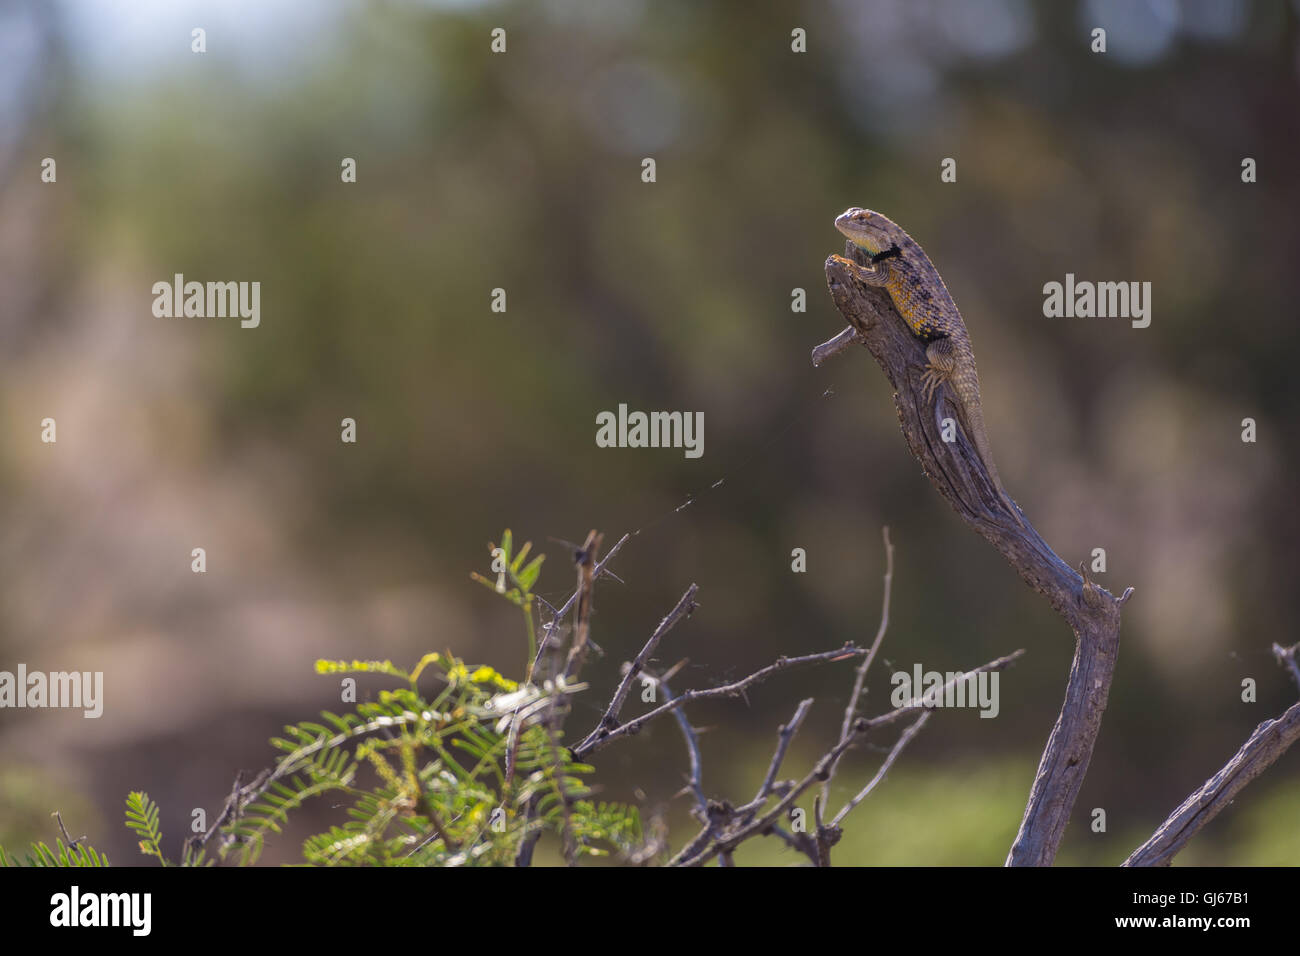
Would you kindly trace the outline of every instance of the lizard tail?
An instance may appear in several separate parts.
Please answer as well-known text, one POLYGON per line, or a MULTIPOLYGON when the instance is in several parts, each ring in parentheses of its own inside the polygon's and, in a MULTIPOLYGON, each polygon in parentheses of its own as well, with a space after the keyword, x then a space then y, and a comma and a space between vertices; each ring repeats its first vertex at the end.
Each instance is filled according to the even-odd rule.
POLYGON ((977 393, 971 399, 961 395, 961 401, 964 423, 968 436, 973 440, 977 453, 989 476, 1004 506, 1023 528, 1025 523, 1020 511, 1003 486, 990 449, 982 412, 982 406, 977 393))

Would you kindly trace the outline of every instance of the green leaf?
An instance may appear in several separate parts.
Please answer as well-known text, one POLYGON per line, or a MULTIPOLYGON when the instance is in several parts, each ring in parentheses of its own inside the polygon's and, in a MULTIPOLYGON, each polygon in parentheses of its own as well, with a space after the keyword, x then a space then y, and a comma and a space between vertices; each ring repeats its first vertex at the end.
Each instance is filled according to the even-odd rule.
POLYGON ((540 574, 541 568, 545 555, 538 555, 534 560, 525 567, 517 574, 517 578, 521 587, 526 593, 531 591, 533 585, 540 574))
POLYGON ((513 574, 517 575, 522 564, 531 548, 531 542, 526 542, 510 562, 509 566, 513 574))
POLYGON ((158 805, 149 799, 145 792, 131 792, 127 797, 126 825, 140 837, 139 846, 143 855, 156 856, 164 866, 168 865, 161 852, 161 832, 158 824, 160 813, 158 805))

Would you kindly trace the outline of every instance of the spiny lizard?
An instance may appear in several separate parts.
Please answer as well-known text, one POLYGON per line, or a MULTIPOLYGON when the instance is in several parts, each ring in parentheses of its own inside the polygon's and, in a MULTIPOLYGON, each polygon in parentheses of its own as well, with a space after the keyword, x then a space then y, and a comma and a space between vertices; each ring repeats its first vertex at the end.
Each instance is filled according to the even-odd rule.
POLYGON ((1023 527, 1024 519, 1004 489, 990 451, 983 416, 976 367, 968 330, 943 280, 924 250, 898 225, 880 213, 854 206, 836 218, 835 225, 849 240, 872 256, 871 269, 845 260, 864 284, 886 288, 896 309, 916 335, 925 342, 928 364, 921 379, 926 401, 930 402, 941 384, 949 384, 955 394, 959 419, 1005 506, 1023 527))

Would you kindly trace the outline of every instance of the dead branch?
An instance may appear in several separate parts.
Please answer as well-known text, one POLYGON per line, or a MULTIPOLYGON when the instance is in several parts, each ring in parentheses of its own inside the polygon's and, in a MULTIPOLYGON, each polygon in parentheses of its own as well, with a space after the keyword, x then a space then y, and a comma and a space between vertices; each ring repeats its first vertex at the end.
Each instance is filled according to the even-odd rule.
MULTIPOLYGON (((850 735, 837 741, 801 780, 784 788, 784 795, 760 817, 755 818, 756 809, 746 805, 744 817, 724 804, 719 813, 712 816, 706 828, 669 862, 670 866, 702 866, 716 856, 733 853, 743 842, 755 836, 774 832, 780 820, 799 797, 811 787, 830 778, 842 754, 873 729, 886 725, 909 714, 920 714, 916 722, 903 733, 877 776, 860 795, 864 797, 880 780, 898 755, 928 718, 927 705, 939 700, 947 689, 984 671, 1001 670, 1023 655, 1022 650, 961 674, 906 706, 875 719, 859 718, 855 720, 850 735)), ((833 829, 856 804, 856 799, 841 812, 829 827, 819 828, 816 842, 810 847, 794 841, 793 845, 810 856, 816 865, 825 865, 825 852, 831 842, 822 830, 833 829)))
POLYGON ((780 657, 773 663, 737 681, 711 688, 689 690, 646 713, 625 723, 610 727, 599 726, 582 742, 573 748, 574 759, 581 760, 618 738, 639 732, 648 723, 694 701, 713 698, 740 696, 745 690, 778 672, 802 665, 843 660, 869 653, 866 649, 847 644, 837 649, 796 657, 780 657))
MULTIPOLYGON (((1075 654, 1061 711, 1043 754, 1020 829, 1007 860, 1007 865, 1048 865, 1054 860, 1077 795, 1087 770, 1106 705, 1118 651, 1121 607, 1132 593, 1131 588, 1119 599, 1068 566, 1026 521, 1023 528, 1001 502, 996 487, 964 432, 953 442, 942 441, 941 422, 946 415, 945 404, 956 400, 945 385, 936 404, 924 401, 921 374, 927 363, 923 346, 896 310, 887 291, 859 283, 845 258, 831 256, 824 266, 834 303, 856 334, 843 333, 813 352, 817 363, 848 348, 858 339, 869 349, 895 389, 894 402, 905 440, 928 478, 968 525, 990 542, 1032 588, 1044 595, 1075 634, 1075 654)), ((866 268, 870 259, 851 243, 846 243, 846 258, 866 268)))
MULTIPOLYGON (((697 732, 687 717, 683 709, 679 709, 673 713, 687 746, 690 770, 690 775, 687 787, 694 796, 696 802, 695 813, 698 819, 702 820, 706 818, 708 802, 702 787, 702 760, 697 732)), ((663 692, 666 700, 673 700, 675 696, 665 678, 652 678, 663 692)))
POLYGON ((1225 766, 1186 799, 1160 826, 1150 838, 1132 853, 1122 866, 1167 866, 1187 842, 1231 802, 1238 792, 1270 766, 1300 737, 1300 701, 1290 707, 1280 718, 1263 721, 1225 766))
POLYGON ((609 704, 597 725, 574 750, 575 754, 588 752, 596 739, 616 726, 632 684, 669 630, 683 617, 689 617, 697 606, 694 599, 698 589, 697 584, 691 584, 675 606, 663 619, 642 648, 635 659, 627 668, 609 704))
POLYGON ((905 729, 874 777, 852 798, 848 801, 831 822, 831 827, 838 827, 846 816, 878 785, 906 746, 923 727, 930 717, 932 712, 928 711, 922 713, 920 717, 905 729))
MULTIPOLYGON (((573 638, 563 671, 564 677, 550 701, 545 727, 552 746, 557 783, 564 820, 562 842, 567 864, 572 865, 575 859, 571 838, 571 818, 568 797, 564 792, 562 765, 558 740, 567 712, 568 695, 563 690, 564 686, 575 684, 585 661, 589 643, 592 593, 596 576, 596 559, 603 536, 593 529, 575 556, 577 583, 575 597, 565 604, 566 608, 576 603, 573 638)), ((517 851, 515 862, 517 866, 528 867, 542 831, 536 829, 523 839, 517 851)), ((530 823, 535 816, 540 799, 540 794, 529 801, 524 812, 525 820, 530 823)), ((516 710, 512 718, 510 750, 517 742, 520 711, 516 710)), ((513 758, 508 765, 508 779, 513 773, 513 758)), ((551 644, 549 639, 540 643, 544 646, 551 644)))
MULTIPOLYGON (((877 632, 869 651, 856 673, 854 686, 842 722, 840 740, 844 739, 852 733, 852 727, 863 691, 868 670, 873 662, 885 635, 888 625, 892 585, 894 548, 890 540, 888 526, 881 528, 885 548, 886 566, 883 583, 883 593, 880 620, 877 632)), ((829 801, 830 779, 823 784, 822 795, 822 803, 829 801)))

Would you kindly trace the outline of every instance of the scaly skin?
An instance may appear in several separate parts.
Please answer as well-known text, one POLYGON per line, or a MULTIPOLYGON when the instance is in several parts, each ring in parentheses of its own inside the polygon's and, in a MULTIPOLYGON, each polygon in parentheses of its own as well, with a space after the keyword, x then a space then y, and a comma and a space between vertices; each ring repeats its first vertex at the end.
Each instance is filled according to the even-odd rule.
POLYGON ((873 257, 873 268, 867 269, 850 262, 862 282, 887 289, 897 310, 917 336, 927 343, 926 354, 929 362, 922 379, 927 403, 941 384, 949 384, 955 394, 961 423, 1008 510, 1023 526, 1023 518, 1003 487, 988 444, 973 352, 967 328, 943 280, 924 250, 900 226, 881 214, 854 206, 838 217, 834 223, 842 234, 873 257))

